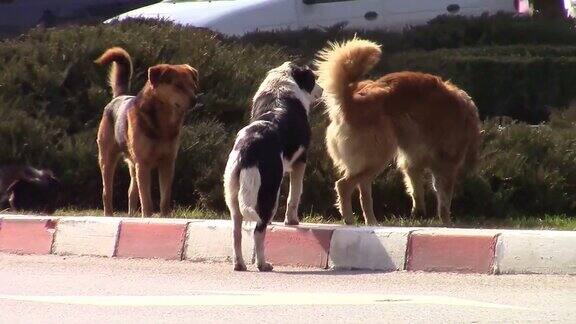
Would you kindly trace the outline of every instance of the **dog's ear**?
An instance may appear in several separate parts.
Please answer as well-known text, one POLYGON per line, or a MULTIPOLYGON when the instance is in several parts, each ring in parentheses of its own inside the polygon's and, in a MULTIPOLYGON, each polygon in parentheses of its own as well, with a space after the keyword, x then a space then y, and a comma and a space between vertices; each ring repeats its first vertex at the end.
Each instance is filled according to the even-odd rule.
POLYGON ((314 72, 310 68, 306 66, 301 67, 294 65, 292 67, 292 75, 297 84, 298 84, 299 88, 309 93, 311 93, 315 87, 316 79, 314 72))
POLYGON ((187 64, 183 64, 182 66, 189 71, 190 74, 192 78, 194 85, 194 91, 197 92, 198 92, 199 88, 199 75, 198 71, 194 68, 187 64))
POLYGON ((157 66, 150 67, 148 70, 148 78, 150 82, 151 88, 155 88, 161 83, 163 79, 165 79, 170 70, 170 67, 166 65, 155 65, 157 66))

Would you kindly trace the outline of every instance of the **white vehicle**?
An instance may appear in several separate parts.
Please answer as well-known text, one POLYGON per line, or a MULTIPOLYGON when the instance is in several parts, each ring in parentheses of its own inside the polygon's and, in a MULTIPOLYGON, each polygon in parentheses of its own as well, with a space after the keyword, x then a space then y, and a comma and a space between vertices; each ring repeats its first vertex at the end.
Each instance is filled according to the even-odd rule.
POLYGON ((123 14, 113 19, 122 19, 130 17, 161 18, 182 24, 208 28, 229 35, 239 35, 258 30, 262 31, 326 27, 345 22, 347 28, 364 29, 399 29, 408 25, 423 24, 435 17, 442 14, 479 15, 485 12, 494 13, 500 11, 518 13, 520 0, 227 0, 205 1, 183 0, 167 0, 123 14))

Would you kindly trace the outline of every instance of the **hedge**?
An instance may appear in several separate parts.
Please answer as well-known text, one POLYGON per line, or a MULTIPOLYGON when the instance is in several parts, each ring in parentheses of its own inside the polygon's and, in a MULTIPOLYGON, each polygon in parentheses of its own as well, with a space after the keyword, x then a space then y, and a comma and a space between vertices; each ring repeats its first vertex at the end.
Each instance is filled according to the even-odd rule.
POLYGON ((474 99, 483 117, 504 116, 536 124, 548 120, 551 108, 567 107, 576 96, 576 46, 524 45, 515 45, 511 46, 500 46, 406 52, 389 57, 380 70, 384 72, 404 69, 422 71, 440 75, 453 81, 467 91, 474 99))

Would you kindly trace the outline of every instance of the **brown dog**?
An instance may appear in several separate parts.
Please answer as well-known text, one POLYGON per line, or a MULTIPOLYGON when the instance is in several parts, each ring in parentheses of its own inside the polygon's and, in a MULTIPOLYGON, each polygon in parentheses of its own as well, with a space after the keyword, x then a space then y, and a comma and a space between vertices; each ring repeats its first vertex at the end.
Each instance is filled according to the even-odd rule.
POLYGON ((129 214, 134 215, 138 208, 138 198, 140 198, 142 210, 142 217, 152 215, 151 193, 151 169, 158 168, 161 198, 160 209, 162 217, 170 214, 171 189, 175 162, 179 145, 179 138, 186 110, 195 104, 199 85, 197 70, 187 65, 174 65, 160 64, 148 69, 148 80, 140 92, 135 96, 128 96, 132 71, 132 63, 129 54, 121 48, 109 48, 95 63, 112 65, 110 72, 110 83, 113 93, 113 100, 105 107, 98 133, 99 162, 102 174, 104 215, 112 215, 113 178, 118 160, 123 154, 129 167, 131 179, 128 195, 129 201, 129 214))
POLYGON ((394 158, 404 174, 407 190, 413 200, 412 215, 423 216, 426 212, 424 193, 424 173, 428 171, 432 173, 438 204, 438 214, 445 225, 451 225, 450 211, 454 185, 461 172, 471 168, 477 159, 481 139, 478 112, 471 98, 462 90, 436 76, 413 72, 392 73, 374 81, 360 79, 374 67, 381 57, 380 45, 364 40, 354 39, 340 44, 334 44, 319 53, 317 62, 320 85, 325 89, 324 93, 330 120, 326 135, 328 151, 335 165, 344 176, 336 182, 339 209, 346 223, 353 223, 351 196, 356 186, 359 190, 361 203, 366 224, 375 224, 371 190, 372 182, 394 158))

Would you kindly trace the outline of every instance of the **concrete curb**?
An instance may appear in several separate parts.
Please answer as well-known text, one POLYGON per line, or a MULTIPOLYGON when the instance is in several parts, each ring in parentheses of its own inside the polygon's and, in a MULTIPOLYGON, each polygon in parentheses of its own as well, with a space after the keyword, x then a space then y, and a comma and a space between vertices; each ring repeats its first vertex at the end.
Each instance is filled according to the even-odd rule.
MULTIPOLYGON (((275 265, 302 266, 320 268, 373 270, 378 271, 394 271, 398 270, 498 274, 540 273, 545 274, 576 274, 576 231, 473 230, 469 229, 361 227, 315 224, 302 224, 298 226, 286 226, 274 222, 268 229, 266 240, 267 260, 275 265)), ((232 258, 232 223, 228 220, 208 220, 83 217, 53 217, 10 215, 0 215, 0 252, 29 254, 87 255, 109 257, 150 258, 199 262, 230 262, 232 258)), ((247 263, 251 263, 253 255, 253 223, 244 223, 243 238, 243 254, 247 263)))
POLYGON ((505 231, 500 234, 496 250, 495 261, 495 271, 498 273, 532 273, 555 274, 576 274, 576 232, 540 231, 505 231))
POLYGON ((389 271, 404 270, 408 238, 410 234, 415 229, 409 228, 388 228, 366 227, 345 227, 343 228, 334 230, 332 237, 330 248, 330 267, 336 269, 355 269, 389 271))
POLYGON ((111 257, 115 255, 115 250, 118 238, 120 219, 114 218, 92 217, 71 217, 58 219, 56 225, 56 230, 52 252, 59 255, 85 255, 111 257))
MULTIPOLYGON (((189 223, 188 228, 186 242, 184 249, 184 259, 196 262, 232 262, 233 251, 232 248, 232 222, 225 220, 208 220, 204 221, 189 223)), ((247 264, 252 263, 254 250, 253 243, 253 231, 256 224, 243 223, 242 242, 242 246, 243 256, 247 264)))
POLYGON ((407 255, 406 270, 415 271, 449 272, 470 273, 484 273, 489 274, 494 272, 494 259, 498 232, 490 230, 444 229, 427 229, 412 232, 409 238, 407 255))

